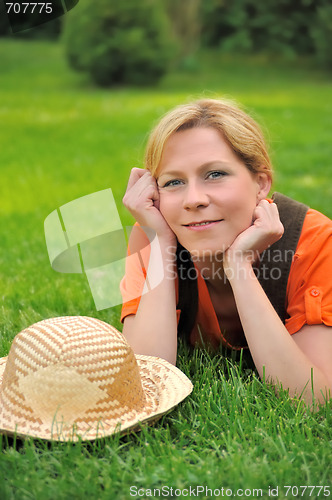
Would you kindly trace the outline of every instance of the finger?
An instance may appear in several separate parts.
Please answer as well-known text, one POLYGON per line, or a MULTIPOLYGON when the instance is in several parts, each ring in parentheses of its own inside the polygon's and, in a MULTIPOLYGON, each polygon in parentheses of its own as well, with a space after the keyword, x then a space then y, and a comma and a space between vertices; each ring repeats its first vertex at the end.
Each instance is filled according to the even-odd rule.
POLYGON ((255 207, 253 215, 253 225, 259 226, 263 226, 270 225, 275 218, 274 214, 273 216, 273 211, 271 211, 270 207, 270 203, 268 202, 265 200, 263 200, 255 207), (265 203, 262 202, 265 201, 267 202, 265 203))
MULTIPOLYGON (((255 212, 256 220, 255 218, 254 224, 263 228, 267 231, 274 235, 275 239, 272 243, 276 241, 281 238, 284 232, 284 227, 280 220, 278 208, 275 203, 264 203, 260 202, 257 206, 255 212)), ((261 201, 266 201, 265 199, 261 201)))
POLYGON ((277 205, 275 203, 271 203, 270 205, 271 211, 279 217, 279 211, 277 205))
POLYGON ((155 179, 151 176, 148 172, 142 176, 135 184, 131 189, 131 194, 137 197, 143 197, 148 198, 154 200, 159 198, 158 188, 155 179))
POLYGON ((150 176, 144 174, 131 188, 127 190, 123 198, 123 202, 129 210, 136 210, 140 207, 152 206, 154 205, 154 201, 159 199, 159 195, 156 184, 155 180, 150 176))
POLYGON ((273 206, 273 203, 271 203, 267 200, 265 199, 261 199, 263 200, 260 200, 258 204, 257 203, 256 207, 260 207, 266 209, 267 211, 272 204, 273 206))
POLYGON ((160 197, 158 189, 157 189, 156 193, 156 197, 154 198, 153 199, 154 203, 153 203, 155 207, 159 210, 160 210, 160 197))
POLYGON ((127 186, 127 191, 131 189, 139 180, 139 179, 143 177, 144 175, 149 174, 151 175, 147 170, 142 168, 138 168, 134 167, 135 168, 132 168, 129 178, 127 186))
MULTIPOLYGON (((254 223, 257 219, 260 219, 265 216, 264 215, 266 211, 266 207, 265 203, 262 202, 266 200, 261 200, 256 206, 253 213, 253 219, 254 223)), ((269 204, 268 201, 267 203, 269 204)))
POLYGON ((271 218, 273 219, 278 218, 279 220, 279 215, 278 208, 276 204, 272 202, 272 203, 267 200, 261 200, 256 207, 255 211, 258 217, 262 217, 266 216, 271 218))
POLYGON ((148 199, 154 202, 159 199, 159 195, 158 190, 155 184, 156 183, 150 182, 139 185, 139 186, 136 187, 140 189, 137 192, 137 197, 141 198, 142 199, 148 199))
POLYGON ((276 204, 274 203, 269 203, 266 207, 264 204, 263 209, 266 210, 267 218, 268 216, 273 224, 280 222, 280 218, 278 208, 276 204))

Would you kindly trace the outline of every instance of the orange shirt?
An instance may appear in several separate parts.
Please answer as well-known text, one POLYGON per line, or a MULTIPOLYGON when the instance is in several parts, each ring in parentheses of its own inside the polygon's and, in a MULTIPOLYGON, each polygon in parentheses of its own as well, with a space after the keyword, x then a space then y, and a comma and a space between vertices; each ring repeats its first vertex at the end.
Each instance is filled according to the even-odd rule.
MULTIPOLYGON (((301 329, 303 325, 324 324, 332 327, 332 221, 316 210, 309 209, 304 221, 302 230, 291 266, 288 281, 286 295, 286 318, 285 325, 290 334, 294 334, 301 329)), ((200 336, 203 332, 203 340, 216 347, 221 343, 231 347, 223 338, 218 320, 212 304, 207 286, 199 272, 197 281, 198 291, 198 307, 196 323, 190 337, 191 344, 200 343, 200 336)), ((126 273, 120 285, 123 301, 121 321, 128 315, 136 314, 143 291, 147 291, 145 282, 146 272, 145 266, 140 262, 147 262, 148 241, 142 260, 136 256, 131 256, 126 267, 126 273)), ((177 286, 177 279, 174 284, 177 286)))

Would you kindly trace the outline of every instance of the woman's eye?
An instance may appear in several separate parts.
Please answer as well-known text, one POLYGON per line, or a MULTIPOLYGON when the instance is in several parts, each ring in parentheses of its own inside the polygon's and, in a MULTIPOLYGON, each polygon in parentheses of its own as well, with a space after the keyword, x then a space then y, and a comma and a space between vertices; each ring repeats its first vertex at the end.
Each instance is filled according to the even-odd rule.
POLYGON ((167 181, 164 185, 163 187, 172 187, 177 186, 181 184, 181 181, 177 179, 175 179, 173 180, 167 181))
POLYGON ((216 179, 220 178, 227 175, 227 173, 223 171, 212 171, 207 174, 207 178, 216 179))

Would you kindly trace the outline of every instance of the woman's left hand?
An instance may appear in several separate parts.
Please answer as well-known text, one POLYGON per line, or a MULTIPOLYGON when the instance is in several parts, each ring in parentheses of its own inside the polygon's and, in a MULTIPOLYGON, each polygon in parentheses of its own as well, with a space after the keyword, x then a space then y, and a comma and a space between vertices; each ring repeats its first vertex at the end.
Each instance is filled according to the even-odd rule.
POLYGON ((227 250, 224 255, 224 268, 226 272, 228 266, 242 262, 248 263, 251 265, 256 261, 259 255, 266 249, 281 238, 284 232, 284 228, 279 217, 278 209, 275 203, 271 203, 264 199, 259 202, 255 209, 253 216, 253 222, 251 226, 238 235, 232 244, 227 250))

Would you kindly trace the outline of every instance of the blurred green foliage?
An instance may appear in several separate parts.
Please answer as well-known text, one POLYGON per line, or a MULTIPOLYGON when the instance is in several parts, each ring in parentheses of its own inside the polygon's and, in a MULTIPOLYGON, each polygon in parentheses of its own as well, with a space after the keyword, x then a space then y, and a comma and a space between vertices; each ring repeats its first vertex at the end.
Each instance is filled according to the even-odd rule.
POLYGON ((261 3, 254 0, 153 0, 127 0, 123 2, 112 0, 86 0, 81 2, 68 14, 52 21, 12 35, 5 11, 0 16, 0 36, 14 36, 20 38, 57 38, 65 25, 66 52, 71 65, 74 69, 86 71, 98 85, 106 86, 126 83, 135 84, 149 84, 158 81, 167 71, 171 65, 178 63, 195 66, 195 53, 200 47, 217 48, 224 52, 237 53, 264 53, 281 55, 291 59, 301 55, 309 56, 328 69, 332 69, 332 6, 329 0, 267 0, 261 3))
POLYGON ((201 29, 202 22, 201 17, 202 0, 188 0, 184 1, 174 0, 164 0, 164 4, 171 24, 173 34, 177 41, 180 56, 185 58, 190 55, 198 49, 200 45, 201 29))
POLYGON ((218 46, 229 51, 252 52, 266 51, 291 56, 307 54, 314 57, 326 66, 331 66, 332 26, 332 7, 329 0, 268 0, 264 2, 258 2, 254 0, 205 0, 201 3, 202 17, 202 44, 208 46, 218 46))
POLYGON ((322 1, 322 5, 317 9, 317 19, 311 29, 311 36, 312 36, 318 61, 328 68, 332 70, 332 49, 331 51, 332 43, 332 5, 322 1))
POLYGON ((96 83, 103 86, 126 83, 135 84, 149 84, 158 80, 168 69, 169 64, 174 56, 175 45, 170 36, 170 28, 165 10, 160 0, 127 0, 123 2, 115 0, 100 0, 96 2, 88 0, 79 4, 68 17, 65 32, 65 39, 69 61, 73 68, 87 71, 96 83))

